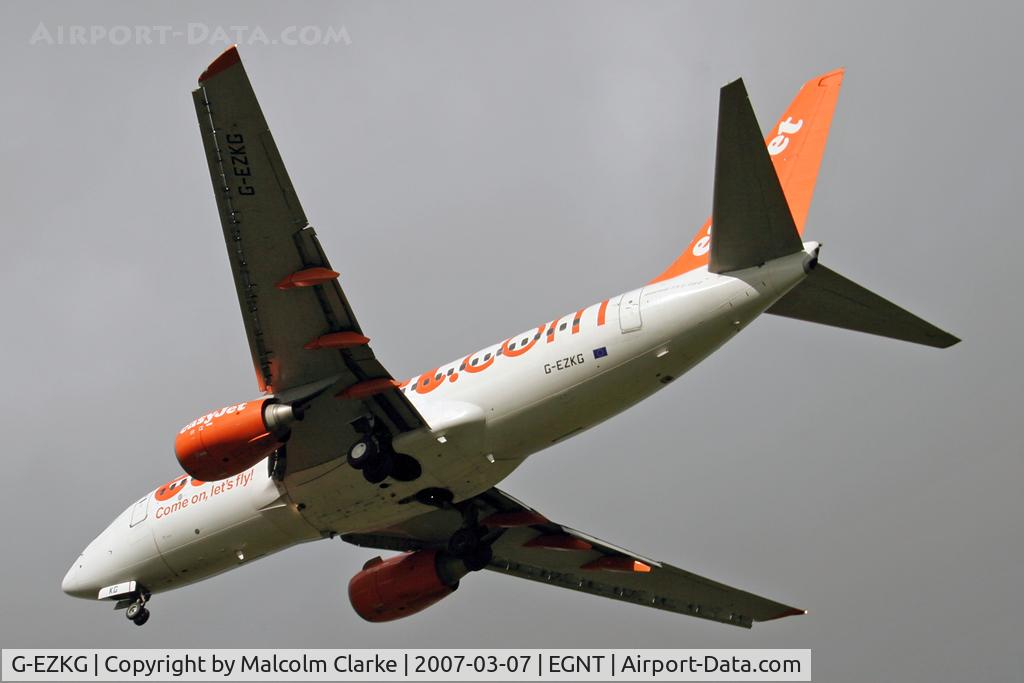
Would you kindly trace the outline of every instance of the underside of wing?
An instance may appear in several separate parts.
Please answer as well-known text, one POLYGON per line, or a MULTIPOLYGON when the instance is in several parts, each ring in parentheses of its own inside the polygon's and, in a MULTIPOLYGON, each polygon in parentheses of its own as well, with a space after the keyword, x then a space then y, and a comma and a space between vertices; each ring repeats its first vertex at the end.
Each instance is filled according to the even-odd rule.
MULTIPOLYGON (((480 525, 488 530, 486 539, 491 545, 493 556, 486 569, 522 578, 618 600, 747 628, 758 622, 804 613, 804 611, 700 576, 679 568, 631 552, 554 522, 497 489, 492 489, 470 501, 480 525)), ((361 546, 406 551, 444 548, 448 540, 464 523, 467 511, 451 508, 428 513, 397 526, 374 533, 342 535, 343 540, 361 546)))
POLYGON ((421 416, 397 387, 390 373, 377 361, 315 233, 309 225, 235 47, 220 55, 201 76, 193 96, 241 312, 260 389, 279 397, 307 393, 310 387, 319 387, 320 396, 288 446, 288 469, 304 469, 334 457, 359 435, 347 423, 369 414, 394 435, 425 425, 421 416))

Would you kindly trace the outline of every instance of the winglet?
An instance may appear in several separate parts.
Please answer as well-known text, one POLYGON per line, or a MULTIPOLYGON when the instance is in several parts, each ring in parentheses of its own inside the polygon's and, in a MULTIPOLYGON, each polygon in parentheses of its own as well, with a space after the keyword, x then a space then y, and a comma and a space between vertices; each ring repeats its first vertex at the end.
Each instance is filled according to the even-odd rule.
POLYGON ((237 49, 237 45, 232 45, 217 57, 198 78, 198 82, 201 84, 219 73, 240 62, 240 57, 237 49))

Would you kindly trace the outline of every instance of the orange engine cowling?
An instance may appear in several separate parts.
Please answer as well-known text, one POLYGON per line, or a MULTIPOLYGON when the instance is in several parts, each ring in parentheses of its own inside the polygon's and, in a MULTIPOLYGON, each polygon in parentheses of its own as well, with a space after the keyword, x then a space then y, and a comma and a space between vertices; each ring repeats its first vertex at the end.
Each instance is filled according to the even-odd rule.
POLYGON ((194 478, 204 481, 215 481, 236 475, 254 465, 278 448, 288 437, 290 424, 298 418, 291 406, 267 398, 229 406, 207 414, 185 426, 175 439, 175 453, 183 469, 194 478))
POLYGON ((370 622, 385 622, 412 615, 436 603, 456 590, 460 579, 466 572, 463 563, 437 550, 421 550, 400 555, 383 560, 379 557, 369 561, 349 582, 349 596, 351 604, 359 616, 370 622))

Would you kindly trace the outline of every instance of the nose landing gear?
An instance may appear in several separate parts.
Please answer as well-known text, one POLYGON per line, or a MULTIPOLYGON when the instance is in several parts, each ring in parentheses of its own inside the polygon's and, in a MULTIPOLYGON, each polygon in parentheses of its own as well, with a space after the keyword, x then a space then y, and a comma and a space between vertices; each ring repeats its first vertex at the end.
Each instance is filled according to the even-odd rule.
POLYGON ((145 607, 151 595, 146 588, 134 580, 130 580, 103 588, 99 590, 100 599, 114 601, 114 610, 125 610, 125 617, 138 626, 143 626, 148 620, 151 612, 145 607))
POLYGON ((126 618, 138 626, 144 625, 148 620, 150 616, 150 611, 145 606, 147 601, 144 595, 140 595, 136 600, 132 602, 126 607, 125 614, 126 618))

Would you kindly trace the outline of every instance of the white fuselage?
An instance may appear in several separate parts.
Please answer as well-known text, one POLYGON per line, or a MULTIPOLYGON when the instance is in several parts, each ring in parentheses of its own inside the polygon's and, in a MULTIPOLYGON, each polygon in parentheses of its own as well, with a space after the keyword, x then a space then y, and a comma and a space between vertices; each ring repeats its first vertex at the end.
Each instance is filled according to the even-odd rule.
POLYGON ((703 268, 647 286, 566 315, 411 380, 403 389, 430 427, 396 437, 394 449, 415 456, 423 465, 424 474, 415 481, 373 487, 339 458, 278 480, 270 478, 265 461, 228 480, 194 484, 185 474, 132 503, 81 554, 63 579, 62 590, 77 597, 96 598, 102 588, 130 581, 154 593, 197 581, 303 541, 387 527, 430 510, 417 502, 400 503, 427 486, 449 488, 458 502, 495 486, 530 455, 609 418, 666 386, 722 345, 803 279, 818 245, 807 242, 804 251, 749 269, 719 276, 703 268))

